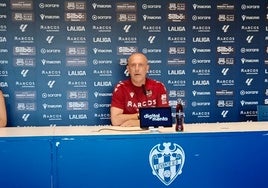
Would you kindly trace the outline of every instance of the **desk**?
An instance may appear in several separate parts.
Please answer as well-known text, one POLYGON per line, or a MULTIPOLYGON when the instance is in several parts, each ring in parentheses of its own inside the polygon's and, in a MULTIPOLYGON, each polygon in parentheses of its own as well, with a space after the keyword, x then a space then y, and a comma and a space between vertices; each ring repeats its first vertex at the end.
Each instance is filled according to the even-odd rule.
POLYGON ((69 188, 89 188, 93 187, 104 188, 108 187, 125 188, 149 188, 153 187, 160 188, 169 187, 174 188, 183 187, 199 187, 212 188, 241 187, 246 188, 259 187, 268 187, 267 177, 268 173, 268 122, 247 122, 241 123, 197 124, 185 125, 185 133, 174 133, 174 128, 159 129, 159 133, 152 133, 134 128, 89 126, 81 127, 16 127, 0 129, 0 159, 1 163, 0 174, 0 184, 7 188, 37 187, 69 188), (157 150, 157 144, 160 144, 159 150, 157 150), (169 148, 166 143, 171 143, 169 148), (182 168, 181 173, 178 171, 182 168))

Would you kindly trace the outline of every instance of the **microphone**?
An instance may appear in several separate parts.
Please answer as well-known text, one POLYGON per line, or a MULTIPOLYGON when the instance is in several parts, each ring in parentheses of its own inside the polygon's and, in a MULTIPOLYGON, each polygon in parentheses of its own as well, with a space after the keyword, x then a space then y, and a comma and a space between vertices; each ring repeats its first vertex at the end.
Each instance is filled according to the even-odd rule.
POLYGON ((147 92, 146 88, 144 84, 142 84, 142 89, 145 96, 147 96, 147 92))

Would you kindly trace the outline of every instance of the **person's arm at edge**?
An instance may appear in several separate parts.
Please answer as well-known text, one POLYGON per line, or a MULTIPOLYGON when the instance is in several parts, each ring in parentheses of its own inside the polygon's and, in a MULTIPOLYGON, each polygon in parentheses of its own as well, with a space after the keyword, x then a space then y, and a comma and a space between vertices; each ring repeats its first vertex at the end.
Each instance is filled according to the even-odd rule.
POLYGON ((110 112, 111 118, 111 122, 113 126, 129 126, 127 127, 134 126, 138 126, 140 125, 137 113, 133 114, 123 114, 123 110, 119 108, 115 107, 111 107, 110 112))
POLYGON ((5 101, 2 91, 0 91, 0 127, 6 127, 7 123, 7 115, 6 110, 5 101))

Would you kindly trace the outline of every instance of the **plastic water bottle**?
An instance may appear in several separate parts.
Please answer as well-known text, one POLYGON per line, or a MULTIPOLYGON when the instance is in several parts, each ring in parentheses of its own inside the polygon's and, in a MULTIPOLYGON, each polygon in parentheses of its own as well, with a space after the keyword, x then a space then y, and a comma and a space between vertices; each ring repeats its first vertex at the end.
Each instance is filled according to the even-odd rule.
POLYGON ((182 101, 183 100, 179 99, 177 100, 176 111, 176 122, 175 131, 178 132, 182 132, 184 129, 184 115, 182 101))

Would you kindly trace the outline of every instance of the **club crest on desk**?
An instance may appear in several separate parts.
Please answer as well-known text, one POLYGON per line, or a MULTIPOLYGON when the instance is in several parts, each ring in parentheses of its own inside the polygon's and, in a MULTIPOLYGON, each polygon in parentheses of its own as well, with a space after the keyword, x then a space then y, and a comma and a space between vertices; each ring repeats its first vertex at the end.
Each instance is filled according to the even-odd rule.
POLYGON ((158 144, 153 147, 150 152, 149 157, 149 162, 152 169, 152 173, 158 177, 158 179, 166 185, 170 185, 176 178, 176 177, 182 173, 182 169, 184 165, 185 159, 185 155, 184 151, 181 146, 175 143, 171 144, 169 141, 168 143, 158 144))

